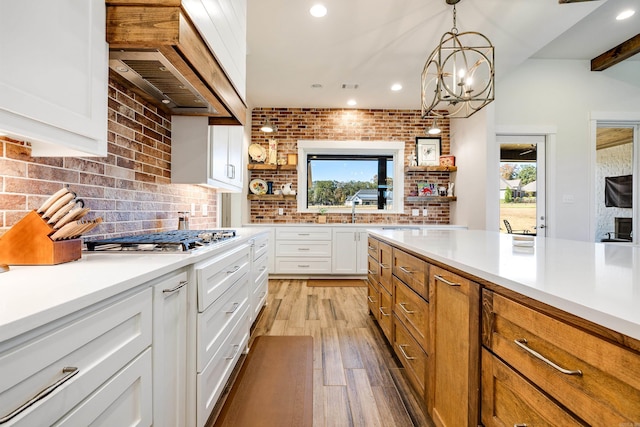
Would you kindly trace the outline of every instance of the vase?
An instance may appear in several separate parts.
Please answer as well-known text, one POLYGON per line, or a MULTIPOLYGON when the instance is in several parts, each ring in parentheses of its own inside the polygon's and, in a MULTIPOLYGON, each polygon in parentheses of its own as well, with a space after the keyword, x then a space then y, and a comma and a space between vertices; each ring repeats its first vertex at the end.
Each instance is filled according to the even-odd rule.
POLYGON ((270 194, 269 195, 273 194, 273 183, 272 181, 268 181, 267 184, 267 190, 266 194, 270 194))

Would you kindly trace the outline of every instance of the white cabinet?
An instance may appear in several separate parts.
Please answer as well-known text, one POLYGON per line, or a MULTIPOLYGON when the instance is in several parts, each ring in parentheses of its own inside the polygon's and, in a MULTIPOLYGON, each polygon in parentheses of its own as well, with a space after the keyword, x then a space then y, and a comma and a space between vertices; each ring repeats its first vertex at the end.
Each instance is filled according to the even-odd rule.
POLYGON ((108 45, 105 41, 106 20, 104 0, 62 0, 40 1, 29 0, 25 1, 0 1, 0 120, 0 130, 17 139, 31 141, 33 156, 107 156, 107 146, 108 45))
POLYGON ((186 425, 187 357, 187 320, 188 284, 186 272, 180 272, 169 276, 153 286, 153 412, 154 426, 159 427, 164 426, 168 427, 186 425))
POLYGON ((250 284, 250 296, 249 294, 251 308, 250 313, 250 321, 253 323, 256 319, 261 309, 266 302, 268 291, 269 258, 268 254, 269 250, 269 233, 264 233, 254 239, 252 246, 252 251, 251 274, 252 278, 250 284))
POLYGON ((367 241, 368 233, 360 229, 333 228, 332 270, 332 274, 367 274, 367 267, 368 245, 367 241))
MULTIPOLYGON (((152 424, 151 390, 151 357, 138 357, 150 347, 152 339, 152 301, 151 288, 143 291, 120 298, 114 302, 89 310, 81 316, 76 315, 70 320, 63 319, 16 339, 15 345, 0 348, 0 419, 3 426, 31 426, 50 425, 59 420, 67 425, 88 425, 88 423, 72 421, 100 417, 107 419, 112 415, 120 419, 122 404, 126 405, 131 416, 135 413, 140 425, 152 424), (89 408, 108 410, 109 414, 82 410, 79 414, 75 414, 79 405, 89 408), (48 388, 52 391, 47 394, 41 392, 48 388)), ((105 425, 137 425, 129 422, 105 425)))
POLYGON ((332 237, 331 228, 313 227, 281 227, 276 230, 275 253, 275 273, 280 274, 331 274, 331 265, 332 237))
POLYGON ((209 126, 208 117, 172 116, 172 183, 205 184, 223 191, 236 192, 242 192, 244 178, 242 166, 243 162, 244 128, 240 126, 209 126))

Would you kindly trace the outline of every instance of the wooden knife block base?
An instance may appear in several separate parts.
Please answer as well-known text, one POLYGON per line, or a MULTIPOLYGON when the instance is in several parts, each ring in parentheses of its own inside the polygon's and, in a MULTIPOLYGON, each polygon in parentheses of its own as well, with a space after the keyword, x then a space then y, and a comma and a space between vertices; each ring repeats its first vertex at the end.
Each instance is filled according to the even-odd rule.
POLYGON ((29 213, 4 234, 0 239, 0 263, 12 265, 54 265, 76 260, 81 258, 82 250, 82 240, 78 239, 54 241, 48 236, 55 230, 34 210, 29 213))

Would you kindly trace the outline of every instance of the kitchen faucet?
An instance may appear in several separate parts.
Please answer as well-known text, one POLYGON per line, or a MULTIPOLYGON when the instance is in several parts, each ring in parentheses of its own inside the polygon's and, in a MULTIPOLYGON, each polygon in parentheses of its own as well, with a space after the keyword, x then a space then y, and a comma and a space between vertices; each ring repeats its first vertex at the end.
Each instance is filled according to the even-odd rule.
POLYGON ((356 223, 356 215, 355 210, 357 201, 356 200, 352 200, 352 223, 356 223))

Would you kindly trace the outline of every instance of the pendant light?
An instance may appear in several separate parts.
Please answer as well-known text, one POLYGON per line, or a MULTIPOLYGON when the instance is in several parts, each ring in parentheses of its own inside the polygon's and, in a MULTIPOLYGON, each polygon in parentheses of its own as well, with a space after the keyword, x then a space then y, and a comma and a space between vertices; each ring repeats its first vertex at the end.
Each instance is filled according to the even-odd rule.
POLYGON ((427 133, 431 135, 436 135, 441 133, 441 129, 438 127, 437 123, 437 119, 434 117, 433 121, 430 127, 428 128, 427 133))
POLYGON ((276 130, 275 125, 274 127, 268 119, 267 119, 261 127, 260 130, 266 133, 271 133, 275 131, 276 130))
POLYGON ((447 4, 453 5, 453 28, 441 37, 440 44, 433 50, 424 67, 421 80, 422 115, 423 119, 429 114, 440 117, 465 118, 470 116, 494 100, 494 47, 486 36, 477 32, 467 32, 459 33, 456 24, 456 4, 461 0, 445 0, 447 4))

